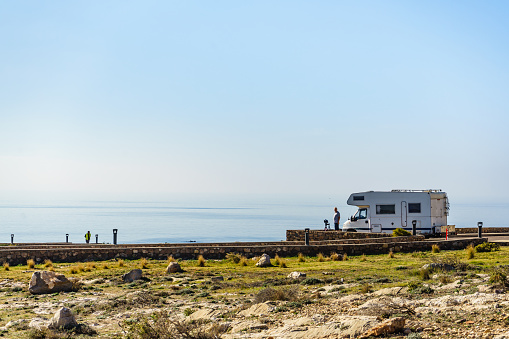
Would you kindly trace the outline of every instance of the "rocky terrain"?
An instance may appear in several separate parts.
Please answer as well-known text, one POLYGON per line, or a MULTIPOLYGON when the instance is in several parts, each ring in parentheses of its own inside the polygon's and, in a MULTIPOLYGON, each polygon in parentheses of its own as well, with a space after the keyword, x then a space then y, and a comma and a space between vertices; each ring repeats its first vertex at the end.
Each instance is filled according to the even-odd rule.
POLYGON ((168 271, 168 263, 152 261, 121 263, 87 263, 81 272, 70 274, 75 266, 68 264, 50 266, 53 272, 68 276, 68 288, 53 292, 33 293, 34 273, 45 271, 48 267, 33 268, 17 267, 3 271, 0 280, 0 336, 11 338, 298 338, 509 338, 509 295, 505 293, 506 268, 502 260, 507 252, 504 248, 496 253, 477 254, 474 260, 459 260, 463 251, 446 254, 450 267, 430 254, 356 257, 343 262, 332 258, 307 258, 302 263, 296 258, 272 260, 271 267, 256 267, 253 260, 243 264, 226 260, 213 262, 197 261, 181 262, 182 270, 168 271), (68 327, 60 318, 70 318, 68 327), (132 276, 125 274, 140 266, 132 276))

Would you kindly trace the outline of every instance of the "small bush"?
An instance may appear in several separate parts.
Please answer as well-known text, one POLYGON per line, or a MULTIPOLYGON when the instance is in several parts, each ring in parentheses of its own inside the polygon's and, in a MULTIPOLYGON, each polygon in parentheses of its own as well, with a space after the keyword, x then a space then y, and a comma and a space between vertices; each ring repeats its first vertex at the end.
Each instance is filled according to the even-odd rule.
POLYGON ((281 264, 282 260, 279 256, 280 255, 276 254, 274 259, 275 261, 275 265, 278 266, 281 264))
POLYGON ((186 308, 183 312, 186 317, 189 316, 197 310, 190 308, 186 308))
POLYGON ((119 267, 124 267, 125 265, 125 263, 123 259, 118 259, 117 263, 119 267))
POLYGON ((31 269, 35 268, 35 261, 32 259, 28 259, 27 262, 27 266, 30 270, 31 269))
POLYGON ((365 254, 363 254, 360 259, 361 262, 363 262, 367 261, 367 258, 365 254))
POLYGON ((485 242, 474 247, 477 252, 488 252, 499 251, 500 249, 500 245, 496 243, 485 242))
POLYGON ((3 265, 3 267, 5 271, 9 271, 10 267, 9 263, 8 262, 4 262, 3 265))
POLYGON ((167 262, 169 263, 174 262, 176 261, 172 255, 171 255, 167 258, 167 262))
POLYGON ((280 258, 279 267, 282 268, 287 268, 287 265, 285 260, 280 258))
POLYGON ((435 245, 432 245, 432 253, 434 253, 435 254, 440 252, 440 248, 437 244, 433 244, 435 245))
POLYGON ((52 261, 48 259, 45 259, 44 262, 44 267, 47 268, 52 267, 53 265, 52 261))
POLYGON ((140 261, 140 267, 143 269, 148 269, 149 266, 148 261, 146 258, 141 258, 140 261))
POLYGON ((361 293, 363 293, 363 294, 371 292, 372 288, 372 286, 370 284, 366 283, 361 286, 361 293))
POLYGON ((467 260, 472 259, 475 257, 475 251, 476 251, 473 245, 471 244, 466 248, 466 252, 467 260))
POLYGON ((451 279, 446 275, 440 275, 439 279, 440 283, 445 284, 447 284, 451 282, 451 279))
POLYGON ((197 259, 197 263, 199 267, 204 267, 206 262, 206 261, 203 256, 203 255, 200 254, 197 259))
POLYGON ((341 260, 345 261, 348 261, 348 257, 347 253, 344 253, 343 255, 343 259, 341 260))
POLYGON ((403 229, 404 228, 395 228, 397 229, 393 230, 392 236, 395 237, 406 236, 410 236, 412 235, 411 232, 408 231, 403 229))
POLYGON ((242 256, 240 260, 240 265, 243 266, 247 266, 249 262, 249 260, 244 256, 242 256))
POLYGON ((326 260, 323 254, 322 253, 318 253, 317 258, 318 261, 320 262, 324 262, 326 260))
POLYGON ((419 275, 422 280, 429 280, 430 278, 430 269, 426 268, 421 268, 419 271, 419 275))
POLYGON ((392 250, 388 253, 388 258, 394 258, 394 254, 392 250))
POLYGON ((507 276, 506 272, 500 269, 496 269, 490 276, 489 283, 492 284, 504 285, 504 286, 508 284, 507 276))
POLYGON ((101 267, 103 268, 101 269, 107 269, 105 270, 109 269, 109 265, 105 262, 104 262, 101 267))
POLYGON ((300 283, 303 285, 311 285, 322 284, 323 282, 322 280, 315 278, 306 278, 300 283))
POLYGON ((255 303, 260 303, 268 301, 274 301, 278 300, 283 301, 294 301, 298 299, 299 294, 299 290, 297 286, 290 286, 292 287, 280 288, 276 289, 271 287, 260 290, 255 296, 255 303))
POLYGON ((226 260, 230 261, 236 264, 239 264, 241 260, 241 255, 234 253, 227 253, 226 256, 226 260))
POLYGON ((330 255, 330 259, 333 261, 341 261, 343 257, 341 256, 343 255, 338 254, 335 252, 334 252, 330 255))
POLYGON ((304 262, 306 261, 304 255, 302 253, 298 253, 298 262, 304 262))

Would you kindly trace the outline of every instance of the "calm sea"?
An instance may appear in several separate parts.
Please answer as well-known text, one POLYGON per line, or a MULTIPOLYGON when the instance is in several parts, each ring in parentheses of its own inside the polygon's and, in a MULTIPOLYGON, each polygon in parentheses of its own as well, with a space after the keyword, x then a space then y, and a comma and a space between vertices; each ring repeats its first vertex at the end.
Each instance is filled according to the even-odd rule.
MULTIPOLYGON (((118 243, 150 243, 247 241, 278 241, 286 239, 286 229, 323 229, 323 219, 332 220, 334 205, 340 209, 342 223, 355 212, 357 208, 343 204, 336 204, 329 198, 316 199, 234 198, 194 198, 144 202, 126 201, 68 201, 37 203, 0 203, 0 244, 9 242, 13 233, 15 242, 64 242, 68 233, 70 242, 84 242, 84 233, 90 229, 93 243, 97 233, 99 243, 112 243, 113 229, 118 229, 118 243)), ((509 205, 476 204, 451 204, 451 212, 447 223, 461 227, 475 227, 478 221, 483 221, 485 226, 507 226, 506 216, 509 211, 509 205)))

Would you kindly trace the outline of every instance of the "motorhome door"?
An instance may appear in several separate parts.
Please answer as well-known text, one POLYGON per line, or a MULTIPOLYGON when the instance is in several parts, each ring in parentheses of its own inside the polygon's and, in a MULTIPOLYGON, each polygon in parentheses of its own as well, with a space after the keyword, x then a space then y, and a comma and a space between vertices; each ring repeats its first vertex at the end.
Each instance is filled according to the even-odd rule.
POLYGON ((402 201, 401 204, 401 226, 403 227, 407 227, 407 203, 406 201, 402 201))

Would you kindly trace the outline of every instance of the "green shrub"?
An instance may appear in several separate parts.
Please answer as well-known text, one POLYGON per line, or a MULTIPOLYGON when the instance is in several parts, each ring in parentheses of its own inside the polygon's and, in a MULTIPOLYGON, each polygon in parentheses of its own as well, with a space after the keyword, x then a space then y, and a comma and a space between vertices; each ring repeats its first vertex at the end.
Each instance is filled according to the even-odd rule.
POLYGON ((323 283, 323 281, 319 279, 315 278, 306 278, 300 283, 303 285, 312 285, 319 284, 323 283))
POLYGON ((500 249, 500 245, 496 243, 485 242, 474 247, 477 252, 488 252, 499 251, 500 249))
POLYGON ((412 235, 411 232, 408 231, 403 229, 404 228, 397 228, 393 230, 392 236, 395 237, 406 236, 410 236, 412 235))
POLYGON ((226 259, 236 264, 240 263, 241 259, 241 255, 240 254, 232 253, 227 253, 226 255, 226 259))

